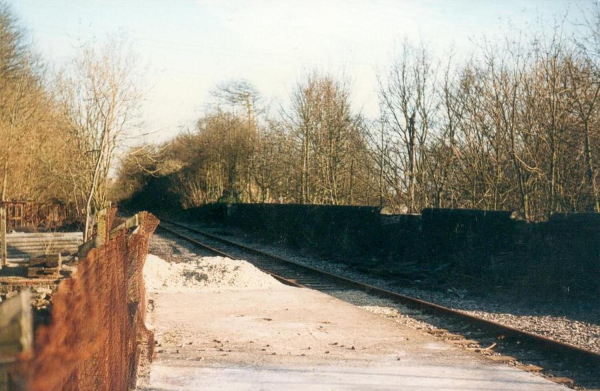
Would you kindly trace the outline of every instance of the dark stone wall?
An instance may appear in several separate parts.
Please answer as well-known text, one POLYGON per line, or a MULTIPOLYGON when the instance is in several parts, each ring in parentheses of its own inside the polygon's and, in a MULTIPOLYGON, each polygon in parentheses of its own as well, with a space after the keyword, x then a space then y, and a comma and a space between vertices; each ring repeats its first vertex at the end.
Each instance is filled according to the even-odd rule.
POLYGON ((284 204, 234 204, 229 206, 226 218, 226 224, 257 233, 270 240, 275 240, 296 248, 307 248, 321 252, 337 254, 343 257, 350 256, 357 259, 375 252, 382 237, 374 234, 379 225, 379 209, 372 207, 332 206, 284 204))
POLYGON ((535 282, 545 281, 550 288, 563 293, 570 293, 591 292, 596 294, 596 298, 600 301, 600 214, 590 213, 583 213, 579 214, 556 214, 551 217, 548 222, 536 224, 529 232, 528 253, 536 255, 528 265, 527 275, 531 275, 535 282))
POLYGON ((186 211, 186 215, 193 219, 221 223, 256 233, 268 241, 276 241, 292 247, 319 254, 325 254, 339 262, 349 263, 359 268, 389 276, 412 276, 436 285, 457 287, 485 291, 492 288, 545 295, 593 295, 600 298, 600 214, 568 214, 553 215, 547 222, 533 223, 522 220, 514 212, 453 209, 424 209, 420 215, 384 215, 374 207, 327 206, 281 204, 212 204, 186 211))

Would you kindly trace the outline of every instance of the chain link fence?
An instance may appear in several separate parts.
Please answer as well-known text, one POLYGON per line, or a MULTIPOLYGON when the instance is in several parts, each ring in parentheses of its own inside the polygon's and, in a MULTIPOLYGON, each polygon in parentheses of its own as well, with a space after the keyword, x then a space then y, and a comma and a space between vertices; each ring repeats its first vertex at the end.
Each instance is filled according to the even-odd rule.
MULTIPOLYGON (((53 297, 52 320, 49 325, 40 327, 36 332, 34 349, 21 354, 13 376, 17 381, 15 388, 35 391, 86 390, 127 390, 135 387, 138 367, 141 361, 150 360, 153 352, 153 334, 145 326, 146 306, 146 295, 143 278, 143 267, 148 249, 149 239, 158 224, 158 219, 143 211, 139 216, 139 225, 134 228, 123 227, 112 232, 103 245, 90 251, 85 258, 79 262, 77 272, 60 283, 57 293, 53 297)), ((112 226, 115 214, 114 209, 108 216, 108 227, 112 226)))

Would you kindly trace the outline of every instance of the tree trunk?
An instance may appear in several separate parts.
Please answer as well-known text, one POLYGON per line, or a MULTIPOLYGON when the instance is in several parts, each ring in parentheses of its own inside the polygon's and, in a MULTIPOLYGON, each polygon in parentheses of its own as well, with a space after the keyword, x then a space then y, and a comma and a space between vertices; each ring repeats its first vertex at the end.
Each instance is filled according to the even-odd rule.
POLYGON ((413 113, 409 121, 409 126, 408 130, 409 134, 409 173, 409 212, 414 213, 416 209, 415 200, 415 172, 414 174, 415 166, 415 113, 413 113))
POLYGON ((588 121, 584 121, 584 143, 586 163, 586 170, 587 182, 592 188, 594 199, 594 208, 595 212, 600 212, 600 206, 598 192, 595 181, 595 176, 594 172, 592 152, 590 147, 589 126, 588 121))

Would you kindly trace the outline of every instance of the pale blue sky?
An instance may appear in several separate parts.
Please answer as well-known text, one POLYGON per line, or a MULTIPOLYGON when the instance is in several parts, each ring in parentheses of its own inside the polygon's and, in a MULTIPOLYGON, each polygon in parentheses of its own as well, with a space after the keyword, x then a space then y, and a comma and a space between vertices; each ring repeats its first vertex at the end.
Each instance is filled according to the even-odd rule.
POLYGON ((279 0, 228 1, 224 0, 120 1, 13 0, 8 2, 24 27, 28 29, 35 48, 48 63, 58 66, 72 56, 80 43, 92 40, 102 41, 107 34, 126 33, 147 69, 144 83, 148 91, 144 107, 145 128, 155 133, 152 139, 164 140, 176 134, 181 127, 190 127, 202 113, 210 90, 218 83, 234 78, 244 78, 250 81, 269 99, 284 104, 295 84, 314 68, 340 76, 344 75, 351 81, 353 106, 371 117, 377 114, 376 69, 384 69, 390 64, 394 52, 405 38, 416 43, 422 40, 442 55, 453 45, 458 52, 466 53, 473 49, 472 40, 482 36, 497 37, 507 32, 538 25, 539 19, 550 24, 555 16, 562 16, 568 11, 570 21, 581 20, 581 10, 589 7, 590 1, 534 0, 396 0, 337 0, 305 1, 279 0))

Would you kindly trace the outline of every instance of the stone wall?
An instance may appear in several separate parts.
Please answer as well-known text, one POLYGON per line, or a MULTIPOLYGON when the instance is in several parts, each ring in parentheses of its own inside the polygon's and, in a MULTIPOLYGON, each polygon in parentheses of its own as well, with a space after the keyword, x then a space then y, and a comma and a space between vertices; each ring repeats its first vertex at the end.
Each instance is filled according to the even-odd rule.
POLYGON ((268 241, 278 242, 294 248, 328 256, 339 262, 349 263, 358 268, 385 275, 421 278, 432 284, 484 291, 493 288, 529 293, 571 295, 600 295, 600 214, 568 214, 553 215, 547 222, 533 223, 522 220, 514 212, 453 209, 426 209, 417 215, 383 215, 378 208, 368 207, 263 204, 214 204, 189 210, 185 214, 192 219, 215 222, 257 233, 268 241))

